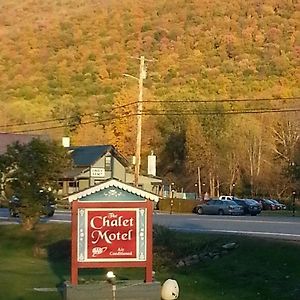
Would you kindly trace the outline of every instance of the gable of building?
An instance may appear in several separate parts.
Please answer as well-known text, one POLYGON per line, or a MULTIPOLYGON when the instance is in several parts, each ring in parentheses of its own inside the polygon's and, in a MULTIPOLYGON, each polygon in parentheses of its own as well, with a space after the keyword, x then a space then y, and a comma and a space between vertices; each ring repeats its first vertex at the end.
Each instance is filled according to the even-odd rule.
POLYGON ((118 160, 126 167, 129 165, 128 161, 116 150, 114 146, 110 145, 95 145, 91 146, 85 146, 71 147, 69 148, 71 156, 73 160, 76 167, 88 167, 94 165, 97 161, 108 153, 110 153, 114 158, 118 160))

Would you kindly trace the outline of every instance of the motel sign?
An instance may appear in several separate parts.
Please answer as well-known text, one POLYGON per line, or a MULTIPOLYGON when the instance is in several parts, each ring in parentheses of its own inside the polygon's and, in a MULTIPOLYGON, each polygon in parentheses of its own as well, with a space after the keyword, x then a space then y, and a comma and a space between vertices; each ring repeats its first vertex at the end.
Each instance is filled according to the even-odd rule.
POLYGON ((72 244, 71 267, 71 284, 77 285, 78 281, 78 268, 139 267, 145 268, 145 282, 152 282, 152 223, 153 201, 158 202, 158 196, 129 185, 123 183, 117 180, 112 179, 83 191, 69 196, 69 201, 72 202, 72 244))
POLYGON ((112 260, 117 261, 130 261, 145 260, 146 252, 146 230, 145 226, 146 222, 146 214, 145 209, 121 209, 100 209, 83 209, 79 210, 79 242, 78 261, 108 261, 112 260))

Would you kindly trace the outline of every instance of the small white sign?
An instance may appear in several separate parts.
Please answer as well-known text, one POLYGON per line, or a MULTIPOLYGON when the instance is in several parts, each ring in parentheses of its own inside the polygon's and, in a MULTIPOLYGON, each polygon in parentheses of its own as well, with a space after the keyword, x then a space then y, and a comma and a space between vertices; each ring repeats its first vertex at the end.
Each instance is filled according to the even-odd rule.
POLYGON ((91 177, 105 177, 105 169, 103 168, 91 168, 91 177))

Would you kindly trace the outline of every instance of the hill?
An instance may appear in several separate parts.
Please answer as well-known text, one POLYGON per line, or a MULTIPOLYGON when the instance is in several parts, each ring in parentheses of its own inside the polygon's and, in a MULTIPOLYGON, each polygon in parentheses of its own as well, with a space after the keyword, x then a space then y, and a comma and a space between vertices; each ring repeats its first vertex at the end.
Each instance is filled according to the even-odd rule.
MULTIPOLYGON (((262 2, 258 0, 210 1, 185 0, 163 1, 126 0, 122 1, 62 0, 52 1, 23 0, 0 1, 0 75, 1 131, 17 132, 38 129, 59 139, 63 134, 71 135, 74 144, 113 143, 126 155, 132 155, 135 143, 135 103, 138 93, 138 83, 122 74, 128 74, 137 77, 139 73, 139 62, 136 58, 142 55, 153 61, 147 61, 147 77, 144 83, 144 101, 145 116, 143 120, 143 157, 153 149, 159 154, 160 174, 191 188, 194 184, 197 166, 203 168, 203 179, 215 191, 222 182, 226 190, 242 177, 243 187, 254 192, 258 185, 270 186, 270 182, 265 182, 265 178, 274 174, 274 160, 278 154, 281 162, 275 173, 281 184, 283 179, 279 177, 286 164, 296 160, 291 157, 286 158, 284 152, 291 152, 296 138, 287 146, 280 133, 291 122, 291 128, 299 133, 299 69, 300 63, 299 2, 291 0, 269 0, 262 2), (227 111, 282 111, 287 110, 297 111, 293 113, 226 114, 227 111), (248 101, 233 102, 228 99, 252 99, 248 101), (183 172, 188 180, 179 180, 183 172)), ((275 192, 281 193, 285 188, 281 188, 275 192)))

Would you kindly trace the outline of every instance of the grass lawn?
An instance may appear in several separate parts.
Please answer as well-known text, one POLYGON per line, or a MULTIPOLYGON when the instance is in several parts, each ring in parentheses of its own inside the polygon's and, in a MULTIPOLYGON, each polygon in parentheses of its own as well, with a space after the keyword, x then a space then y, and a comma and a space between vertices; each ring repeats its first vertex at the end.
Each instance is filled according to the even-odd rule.
MULTIPOLYGON (((156 279, 163 283, 168 278, 176 279, 180 288, 180 299, 187 300, 229 300, 233 299, 244 300, 256 299, 261 300, 300 300, 300 265, 299 261, 300 243, 293 242, 270 240, 248 237, 201 234, 177 233, 161 227, 155 227, 154 234, 154 269, 156 273, 156 279), (177 263, 193 253, 203 257, 200 261, 189 266, 176 267, 177 263), (223 245, 234 241, 238 247, 227 251, 221 250, 223 245), (216 256, 208 255, 218 252, 216 256)), ((60 287, 65 280, 69 280, 70 268, 70 225, 62 224, 40 224, 33 232, 24 232, 19 225, 0 225, 0 300, 61 300, 60 287)), ((143 279, 143 269, 114 269, 118 279, 143 279)), ((103 280, 106 270, 82 270, 79 275, 81 281, 103 280)))
MULTIPOLYGON (((261 213, 261 215, 270 216, 293 216, 293 211, 291 210, 278 210, 274 211, 268 210, 263 210, 261 213)), ((300 217, 300 210, 298 207, 296 211, 295 209, 294 216, 296 217, 300 217)))

